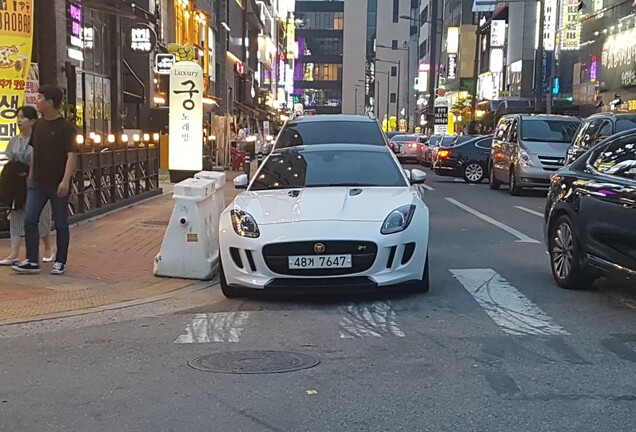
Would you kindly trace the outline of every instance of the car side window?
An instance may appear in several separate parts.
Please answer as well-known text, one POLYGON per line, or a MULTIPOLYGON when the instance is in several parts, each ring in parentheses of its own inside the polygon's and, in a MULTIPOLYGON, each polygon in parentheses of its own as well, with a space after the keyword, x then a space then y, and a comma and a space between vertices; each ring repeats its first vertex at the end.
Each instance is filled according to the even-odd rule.
POLYGON ((582 139, 579 145, 582 148, 587 149, 593 146, 600 132, 603 125, 604 121, 603 119, 595 119, 590 122, 582 139))
POLYGON ((630 180, 636 180, 636 140, 630 139, 618 139, 604 147, 597 155, 592 164, 593 168, 602 173, 629 179, 630 180))
POLYGON ((502 118, 499 122, 496 130, 494 136, 495 134, 495 139, 502 140, 504 140, 507 135, 508 131, 509 121, 510 119, 506 118, 502 118))
POLYGON ((606 120, 605 120, 600 127, 600 129, 596 140, 595 141, 597 142, 610 136, 613 134, 612 129, 612 125, 610 121, 606 120))
POLYGON ((577 132, 573 141, 573 146, 578 147, 580 147, 589 125, 589 123, 584 122, 586 123, 581 123, 581 124, 577 132))
POLYGON ((518 140, 519 121, 515 118, 510 128, 510 131, 508 137, 508 141, 512 143, 516 143, 518 140))

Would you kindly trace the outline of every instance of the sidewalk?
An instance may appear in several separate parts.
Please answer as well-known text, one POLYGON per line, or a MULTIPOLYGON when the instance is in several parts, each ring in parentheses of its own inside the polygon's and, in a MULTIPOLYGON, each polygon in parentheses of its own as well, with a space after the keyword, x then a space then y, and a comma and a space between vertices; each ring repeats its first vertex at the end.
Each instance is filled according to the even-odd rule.
MULTIPOLYGON (((152 272, 154 258, 159 251, 173 208, 172 191, 173 185, 166 180, 161 182, 163 194, 101 216, 81 222, 71 227, 71 242, 67 269, 64 275, 55 276, 50 274, 52 264, 41 263, 42 272, 37 275, 23 275, 15 273, 10 267, 0 266, 0 325, 37 319, 125 302, 138 301, 166 294, 199 283, 195 280, 155 277, 152 272)), ((226 185, 223 190, 226 204, 230 202, 238 192, 233 186, 232 179, 242 172, 227 171, 226 185)), ((0 257, 6 257, 10 251, 9 239, 1 239, 0 244, 0 257)), ((20 259, 24 258, 26 251, 23 243, 20 259)))

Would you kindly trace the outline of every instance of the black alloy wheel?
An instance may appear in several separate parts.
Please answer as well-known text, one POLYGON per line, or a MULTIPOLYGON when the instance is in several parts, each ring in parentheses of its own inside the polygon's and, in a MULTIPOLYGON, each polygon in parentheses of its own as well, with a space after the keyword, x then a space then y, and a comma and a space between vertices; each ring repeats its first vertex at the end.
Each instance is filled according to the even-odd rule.
POLYGON ((475 161, 470 161, 465 167, 463 171, 463 176, 464 180, 468 183, 480 183, 485 177, 485 172, 483 166, 479 163, 475 161))
POLYGON ((415 284, 412 291, 419 293, 424 293, 428 292, 430 287, 429 268, 429 254, 427 249, 427 254, 422 279, 415 284))
POLYGON ((516 196, 520 196, 523 192, 523 188, 518 185, 517 182, 515 171, 513 167, 510 168, 509 181, 509 191, 510 195, 516 196))
POLYGON ((589 288, 594 281, 595 277, 584 268, 581 261, 582 253, 575 233, 573 221, 567 215, 561 215, 551 226, 549 232, 548 248, 552 273, 555 280, 560 287, 568 289, 580 289, 589 288))

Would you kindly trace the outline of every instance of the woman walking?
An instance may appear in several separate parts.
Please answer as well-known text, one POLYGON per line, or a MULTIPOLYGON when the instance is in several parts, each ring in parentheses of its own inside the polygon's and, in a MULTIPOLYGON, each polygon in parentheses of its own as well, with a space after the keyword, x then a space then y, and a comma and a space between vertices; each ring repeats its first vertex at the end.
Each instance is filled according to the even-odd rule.
MULTIPOLYGON (((36 109, 30 106, 23 106, 17 110, 17 120, 20 133, 10 140, 5 153, 9 161, 5 167, 5 171, 12 164, 17 167, 25 167, 17 171, 18 180, 10 185, 3 181, 3 188, 13 187, 13 200, 10 204, 11 209, 9 214, 11 251, 9 256, 0 261, 0 265, 8 266, 19 262, 19 254, 21 239, 24 235, 25 210, 24 208, 26 197, 20 197, 16 190, 21 188, 26 192, 27 171, 32 149, 29 143, 33 125, 38 117, 36 109)), ((43 258, 43 262, 52 262, 55 258, 51 245, 51 205, 47 203, 40 218, 39 227, 39 232, 43 242, 45 254, 43 258)))

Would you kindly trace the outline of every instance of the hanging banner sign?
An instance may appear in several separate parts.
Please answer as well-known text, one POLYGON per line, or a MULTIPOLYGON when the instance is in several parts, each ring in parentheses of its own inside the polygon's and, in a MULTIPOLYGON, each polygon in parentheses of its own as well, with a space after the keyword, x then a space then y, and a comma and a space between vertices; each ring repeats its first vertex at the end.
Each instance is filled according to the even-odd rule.
POLYGON ((169 104, 169 151, 168 164, 170 170, 198 171, 202 170, 203 140, 203 70, 197 63, 186 61, 176 63, 171 67, 169 85, 170 89, 169 104))
POLYGON ((0 1, 0 152, 4 152, 10 138, 18 134, 16 119, 17 114, 16 110, 24 103, 24 99, 31 59, 33 28, 33 0, 22 0, 18 1, 0 1))

